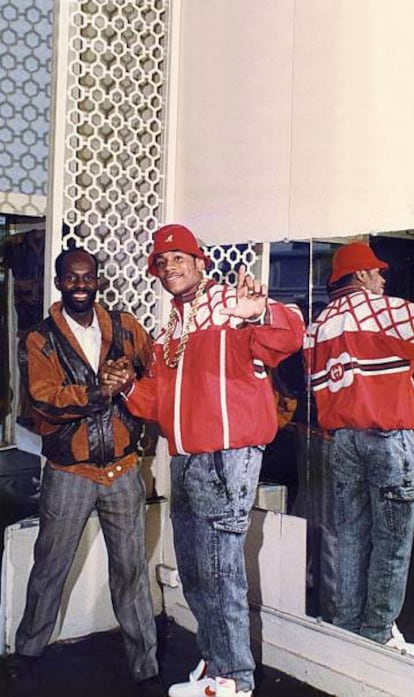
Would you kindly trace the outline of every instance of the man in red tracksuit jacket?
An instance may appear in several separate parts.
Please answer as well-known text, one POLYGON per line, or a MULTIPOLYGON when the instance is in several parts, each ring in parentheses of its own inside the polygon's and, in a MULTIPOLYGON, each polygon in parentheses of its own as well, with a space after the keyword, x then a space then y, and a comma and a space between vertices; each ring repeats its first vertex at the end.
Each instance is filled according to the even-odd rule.
POLYGON ((380 272, 389 266, 377 257, 368 245, 357 242, 340 248, 334 256, 330 285, 330 302, 308 329, 305 351, 317 408, 319 425, 331 434, 329 462, 335 481, 335 518, 337 537, 337 591, 335 624, 378 642, 414 655, 414 644, 408 644, 397 628, 396 622, 404 600, 414 532, 414 304, 402 299, 383 295, 385 281, 380 272))
POLYGON ((210 263, 190 230, 180 225, 166 225, 155 234, 153 250, 148 261, 149 270, 173 296, 169 322, 156 341, 149 376, 138 383, 125 365, 125 376, 114 364, 104 367, 104 380, 117 392, 122 380, 128 408, 135 414, 158 422, 168 441, 171 456, 171 510, 178 570, 186 599, 198 622, 198 642, 202 659, 188 682, 170 686, 169 697, 201 697, 215 694, 223 678, 227 679, 226 689, 242 697, 250 695, 254 686, 253 677, 254 663, 250 648, 249 614, 244 556, 244 542, 260 470, 264 445, 274 439, 277 428, 274 394, 265 366, 275 366, 284 358, 299 349, 303 344, 304 326, 299 310, 268 299, 266 288, 241 269, 237 289, 205 278, 204 272, 210 263))

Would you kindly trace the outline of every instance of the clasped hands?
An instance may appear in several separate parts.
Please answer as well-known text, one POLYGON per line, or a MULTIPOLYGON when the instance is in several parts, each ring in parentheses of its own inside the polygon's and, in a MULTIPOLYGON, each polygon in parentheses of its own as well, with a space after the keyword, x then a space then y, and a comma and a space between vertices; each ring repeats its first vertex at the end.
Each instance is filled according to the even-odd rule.
POLYGON ((127 392, 135 381, 136 375, 132 360, 125 355, 115 360, 109 360, 104 363, 99 372, 99 377, 101 392, 108 397, 112 397, 118 394, 127 392))

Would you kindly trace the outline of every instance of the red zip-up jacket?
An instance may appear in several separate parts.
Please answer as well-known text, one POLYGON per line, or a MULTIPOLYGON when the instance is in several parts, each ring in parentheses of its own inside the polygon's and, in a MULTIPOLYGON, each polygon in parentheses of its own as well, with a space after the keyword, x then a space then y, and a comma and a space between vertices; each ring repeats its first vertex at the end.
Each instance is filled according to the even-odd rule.
MULTIPOLYGON (((157 422, 168 441, 170 454, 190 454, 265 444, 273 440, 277 430, 277 417, 273 391, 265 366, 275 367, 281 360, 303 347, 304 325, 299 309, 268 300, 267 324, 259 325, 245 322, 220 314, 220 309, 237 304, 235 288, 212 283, 203 294, 185 350, 176 368, 167 367, 163 355, 165 329, 155 342, 153 360, 149 376, 137 381, 127 398, 127 405, 133 414, 157 422)), ((190 303, 179 304, 173 299, 176 315, 176 324, 170 348, 173 357, 190 309, 190 303)))

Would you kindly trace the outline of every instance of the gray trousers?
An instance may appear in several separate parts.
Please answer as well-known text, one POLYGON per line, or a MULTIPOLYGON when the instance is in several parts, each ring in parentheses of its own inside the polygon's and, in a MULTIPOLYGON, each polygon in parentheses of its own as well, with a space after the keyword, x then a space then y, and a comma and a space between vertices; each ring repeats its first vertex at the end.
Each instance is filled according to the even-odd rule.
POLYGON ((46 464, 40 494, 40 520, 39 531, 34 550, 34 563, 29 580, 26 605, 23 617, 16 634, 16 651, 24 655, 39 656, 47 645, 55 625, 65 582, 69 572, 84 528, 91 512, 95 509, 98 514, 108 552, 109 564, 109 582, 113 607, 123 635, 129 665, 135 680, 145 679, 158 673, 156 654, 156 630, 151 599, 145 550, 145 486, 137 467, 120 476, 109 488, 68 472, 57 471, 46 464))

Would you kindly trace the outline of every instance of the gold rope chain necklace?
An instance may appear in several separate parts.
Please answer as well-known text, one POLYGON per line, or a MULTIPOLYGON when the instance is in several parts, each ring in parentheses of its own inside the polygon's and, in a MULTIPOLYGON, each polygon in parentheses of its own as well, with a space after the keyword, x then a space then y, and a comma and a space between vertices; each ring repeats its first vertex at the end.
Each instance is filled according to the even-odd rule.
POLYGON ((163 355, 166 365, 171 368, 176 368, 180 359, 184 352, 189 338, 189 334, 196 316, 204 290, 208 282, 208 278, 203 278, 200 282, 193 300, 191 303, 190 312, 184 329, 181 335, 177 349, 173 358, 170 358, 170 342, 176 326, 176 313, 173 305, 171 308, 163 348, 163 355))

